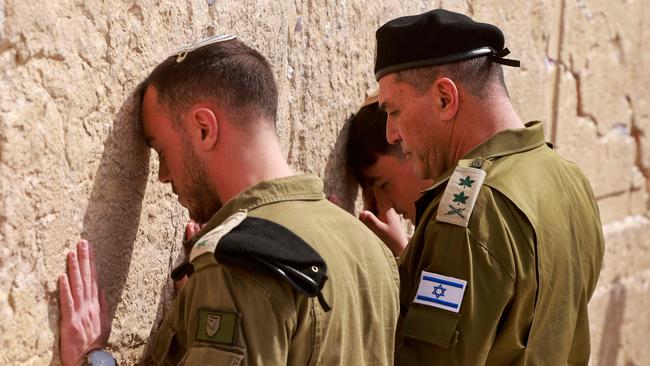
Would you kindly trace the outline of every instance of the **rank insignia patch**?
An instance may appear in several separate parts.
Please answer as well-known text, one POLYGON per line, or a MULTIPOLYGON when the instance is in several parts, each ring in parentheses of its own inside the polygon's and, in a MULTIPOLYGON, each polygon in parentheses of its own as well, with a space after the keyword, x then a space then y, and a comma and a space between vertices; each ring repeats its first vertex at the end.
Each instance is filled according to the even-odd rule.
POLYGON ((440 222, 444 222, 460 226, 467 227, 471 213, 474 207, 475 202, 486 175, 485 171, 481 169, 471 167, 457 166, 448 182, 438 207, 436 219, 440 222))
POLYGON ((228 345, 233 345, 234 343, 237 326, 238 314, 230 312, 225 312, 214 310, 200 309, 198 312, 198 325, 196 339, 200 341, 228 345))

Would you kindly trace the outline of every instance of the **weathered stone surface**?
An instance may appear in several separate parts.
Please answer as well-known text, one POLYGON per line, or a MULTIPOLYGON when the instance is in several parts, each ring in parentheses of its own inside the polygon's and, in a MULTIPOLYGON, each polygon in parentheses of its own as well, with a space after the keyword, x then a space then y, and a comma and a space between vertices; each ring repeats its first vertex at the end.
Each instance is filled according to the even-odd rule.
POLYGON ((607 244, 605 257, 599 283, 606 284, 613 282, 616 277, 632 277, 636 273, 640 273, 650 269, 650 240, 639 240, 639 238, 650 238, 650 219, 644 216, 638 215, 636 216, 630 216, 623 220, 605 225, 604 230, 607 244))
POLYGON ((650 220, 643 216, 630 216, 624 220, 606 225, 604 229, 607 246, 602 270, 597 289, 590 303, 590 318, 592 341, 592 365, 643 365, 650 355, 645 337, 650 329, 650 242, 646 239, 650 237, 650 220))
POLYGON ((0 363, 10 365, 58 364, 58 308, 55 278, 64 271, 64 256, 81 236, 93 240, 97 247, 99 277, 107 292, 113 324, 112 348, 124 364, 134 364, 169 303, 172 288, 167 275, 178 258, 186 215, 169 188, 157 182, 157 162, 142 142, 130 94, 152 67, 179 46, 211 33, 231 32, 262 51, 272 62, 280 93, 278 136, 293 168, 325 177, 327 192, 337 194, 347 209, 355 208, 356 191, 341 168, 344 137, 338 133, 367 93, 377 87, 372 72, 374 57, 374 30, 388 19, 441 6, 502 27, 513 58, 522 60, 522 69, 504 68, 512 99, 522 120, 544 120, 547 137, 557 144, 560 153, 580 166, 591 180, 608 234, 604 270, 592 306, 593 364, 640 364, 649 358, 643 340, 649 329, 648 301, 650 223, 640 215, 647 214, 650 171, 650 60, 645 56, 650 50, 650 2, 621 0, 534 0, 530 1, 490 0, 401 2, 396 0, 342 2, 247 0, 160 2, 150 0, 91 2, 65 0, 42 2, 0 0, 0 152, 0 363))
POLYGON ((592 339, 592 365, 644 365, 650 356, 646 337, 650 328, 650 271, 645 271, 626 278, 618 278, 612 283, 608 285, 601 284, 598 291, 591 300, 590 307, 590 320, 592 339))
POLYGON ((572 32, 566 32, 566 41, 562 48, 562 61, 575 76, 579 91, 578 108, 579 115, 591 119, 598 124, 599 133, 603 134, 620 124, 630 128, 632 111, 626 97, 638 93, 633 89, 638 73, 639 63, 643 61, 638 34, 643 34, 643 1, 624 1, 584 0, 566 2, 565 17, 567 28, 572 32))
POLYGON ((628 128, 624 125, 620 125, 603 135, 599 134, 597 125, 590 119, 582 117, 576 114, 577 99, 580 95, 577 91, 575 75, 565 70, 562 74, 558 92, 561 101, 558 105, 557 136, 555 141, 558 152, 569 160, 575 163, 581 168, 592 184, 596 197, 603 197, 625 192, 632 188, 638 169, 634 166, 637 152, 637 145, 628 128))

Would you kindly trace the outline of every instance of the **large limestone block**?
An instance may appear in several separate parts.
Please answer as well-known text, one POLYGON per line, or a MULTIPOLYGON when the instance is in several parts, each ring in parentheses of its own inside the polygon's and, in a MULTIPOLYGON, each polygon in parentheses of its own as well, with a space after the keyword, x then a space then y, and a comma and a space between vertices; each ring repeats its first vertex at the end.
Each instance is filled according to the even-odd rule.
MULTIPOLYGON (((634 92, 630 96, 631 103, 634 114, 634 121, 633 131, 638 141, 639 147, 639 157, 638 162, 645 175, 646 179, 650 179, 650 57, 646 56, 650 53, 650 33, 647 29, 649 22, 647 19, 650 12, 650 2, 644 1, 642 11, 646 19, 643 24, 643 29, 640 34, 634 35, 640 40, 639 51, 640 57, 634 85, 634 92)), ((650 190, 650 185, 646 190, 650 190)))
MULTIPOLYGON (((521 60, 521 68, 503 67, 508 90, 517 111, 523 121, 540 120, 544 122, 545 132, 549 137, 552 115, 552 101, 554 82, 554 63, 557 58, 557 22, 559 10, 558 2, 538 1, 514 2, 505 0, 468 2, 468 10, 458 9, 473 17, 476 20, 496 24, 503 32, 506 40, 505 45, 511 50, 511 54, 507 57, 521 60)), ((456 4, 462 4, 456 0, 443 3, 456 4)))
POLYGON ((615 277, 630 277, 637 273, 650 269, 650 241, 646 240, 650 237, 650 221, 647 217, 641 216, 631 216, 623 220, 605 225, 604 229, 606 244, 606 250, 601 275, 599 280, 599 284, 606 285, 614 281, 615 277))
POLYGON ((619 221, 627 219, 631 216, 648 214, 648 192, 644 189, 634 189, 619 194, 615 194, 602 197, 597 201, 599 206, 601 221, 603 225, 610 224, 614 224, 619 221))
POLYGON ((650 243, 647 239, 650 235, 650 220, 643 216, 631 216, 624 220, 604 226, 606 249, 603 265, 597 288, 589 305, 592 342, 592 365, 642 365, 650 356, 650 352, 646 346, 646 339, 650 326, 650 243))
POLYGON ((561 155, 579 166, 592 184, 596 197, 602 197, 614 194, 621 194, 632 188, 635 177, 638 170, 635 166, 636 152, 636 143, 627 125, 620 125, 604 134, 599 133, 598 127, 593 120, 579 116, 576 112, 578 101, 577 83, 574 74, 568 71, 563 71, 558 89, 559 95, 556 148, 561 155))
POLYGON ((616 366, 645 365, 650 356, 650 351, 647 346, 647 337, 650 327, 650 271, 645 271, 631 277, 619 278, 609 285, 601 287, 594 295, 589 306, 590 313, 591 341, 592 350, 591 357, 591 365, 616 366))
POLYGON ((630 128, 632 112, 627 98, 638 93, 634 88, 640 61, 644 59, 640 45, 644 19, 644 1, 629 1, 585 0, 566 2, 565 16, 566 26, 565 43, 562 47, 562 59, 576 77, 578 88, 579 114, 594 120, 598 125, 599 132, 603 135, 620 123, 630 128))

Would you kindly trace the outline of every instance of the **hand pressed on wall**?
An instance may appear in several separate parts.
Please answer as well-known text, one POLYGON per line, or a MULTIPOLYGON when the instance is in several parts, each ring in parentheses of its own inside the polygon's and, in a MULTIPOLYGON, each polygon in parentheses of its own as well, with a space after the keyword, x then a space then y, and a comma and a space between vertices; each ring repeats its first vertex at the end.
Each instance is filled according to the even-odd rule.
POLYGON ((60 309, 60 341, 62 365, 66 366, 73 365, 82 365, 84 357, 90 350, 104 348, 107 344, 111 329, 104 293, 98 286, 97 279, 94 251, 90 243, 85 240, 80 240, 75 251, 68 253, 67 260, 67 273, 60 276, 58 280, 60 309))
POLYGON ((383 195, 378 195, 375 188, 363 190, 364 209, 359 213, 359 219, 381 239, 391 251, 395 257, 400 256, 408 243, 408 239, 404 231, 399 215, 384 198, 382 199, 383 195))
MULTIPOLYGON (((189 221, 186 226, 185 231, 185 240, 189 240, 197 234, 204 225, 204 224, 201 225, 193 221, 189 221)), ((184 287, 188 280, 188 276, 186 275, 179 280, 174 282, 175 291, 179 291, 183 287, 184 287)))

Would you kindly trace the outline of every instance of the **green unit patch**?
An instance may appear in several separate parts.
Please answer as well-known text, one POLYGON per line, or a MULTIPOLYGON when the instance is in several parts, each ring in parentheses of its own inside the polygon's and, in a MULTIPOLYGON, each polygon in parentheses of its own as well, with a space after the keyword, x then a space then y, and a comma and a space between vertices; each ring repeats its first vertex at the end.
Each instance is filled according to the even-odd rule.
POLYGON ((198 309, 198 326, 196 340, 227 345, 233 345, 234 343, 238 319, 239 315, 237 313, 218 311, 219 310, 198 309))

